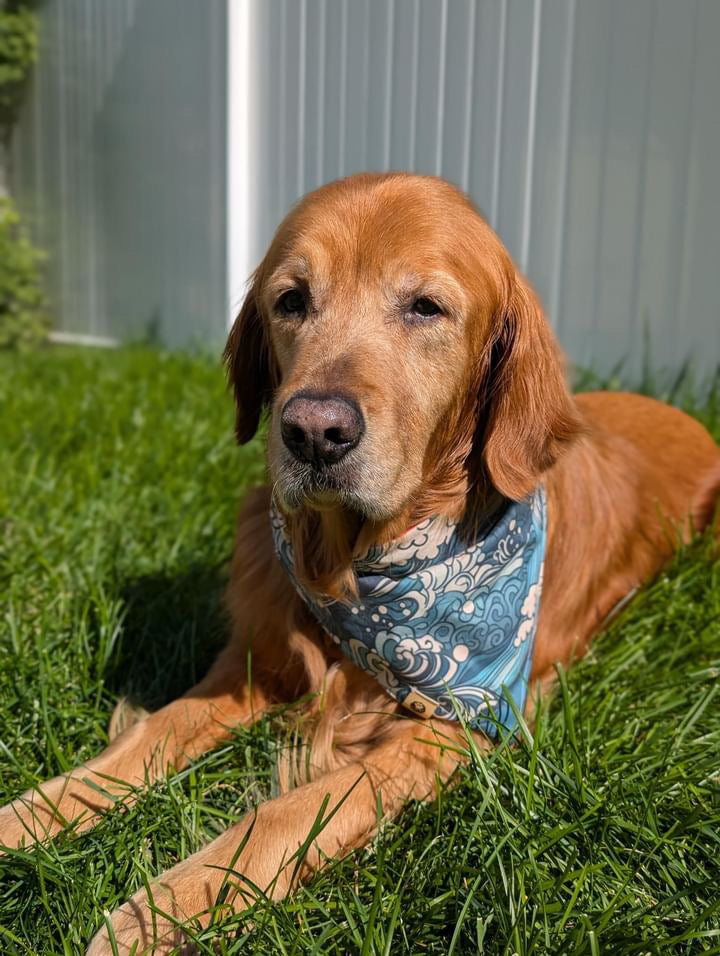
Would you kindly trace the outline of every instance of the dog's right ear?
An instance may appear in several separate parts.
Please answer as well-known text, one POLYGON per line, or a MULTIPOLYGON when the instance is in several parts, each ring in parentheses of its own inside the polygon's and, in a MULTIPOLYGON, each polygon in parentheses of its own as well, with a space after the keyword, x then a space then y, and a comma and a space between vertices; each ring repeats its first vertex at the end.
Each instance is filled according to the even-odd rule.
POLYGON ((271 354, 257 300, 258 279, 257 272, 238 316, 233 325, 223 354, 229 381, 233 389, 236 405, 236 435, 239 445, 248 442, 256 433, 263 408, 270 403, 274 386, 271 354))
POLYGON ((544 474, 583 431, 583 425, 574 401, 567 387, 560 353, 536 295, 523 277, 515 274, 511 281, 509 300, 501 309, 496 335, 489 358, 488 376, 485 388, 482 428, 476 435, 479 452, 492 485, 510 500, 520 501, 536 487, 544 474))

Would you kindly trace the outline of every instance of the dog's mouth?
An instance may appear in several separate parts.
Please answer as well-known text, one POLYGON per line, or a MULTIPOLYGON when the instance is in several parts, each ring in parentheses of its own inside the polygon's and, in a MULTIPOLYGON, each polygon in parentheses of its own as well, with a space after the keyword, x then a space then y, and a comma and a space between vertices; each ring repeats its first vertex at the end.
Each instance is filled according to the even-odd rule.
POLYGON ((321 510, 341 505, 362 511, 361 498, 358 487, 358 468, 351 460, 345 460, 332 464, 312 464, 291 459, 283 463, 275 484, 275 488, 287 508, 296 510, 305 504, 321 510))

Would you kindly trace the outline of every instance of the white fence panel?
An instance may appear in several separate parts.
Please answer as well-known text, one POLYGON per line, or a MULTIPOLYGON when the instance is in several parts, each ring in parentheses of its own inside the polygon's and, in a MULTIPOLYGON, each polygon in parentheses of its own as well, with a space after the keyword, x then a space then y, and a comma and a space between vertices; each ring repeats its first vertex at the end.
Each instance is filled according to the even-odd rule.
MULTIPOLYGON (((571 358, 605 372, 623 362, 625 377, 636 378, 646 357, 653 368, 678 367, 689 357, 700 374, 712 371, 720 359, 720 104, 720 2, 713 0, 367 0, 47 0, 41 6, 41 58, 14 148, 13 186, 40 240, 51 253, 50 288, 65 330, 128 338, 154 329, 170 343, 223 336, 227 272, 233 300, 238 297, 238 269, 249 270, 289 206, 307 189, 355 171, 401 169, 441 174, 470 192, 534 283, 571 358), (227 106, 246 126, 242 189, 226 188, 227 106), (252 64, 231 63, 232 97, 244 82, 249 107, 235 113, 228 98, 228 22, 249 31, 241 48, 252 64), (247 261, 226 263, 228 235, 247 261)), ((234 144, 243 143, 243 130, 231 124, 230 176, 234 144)))
POLYGON ((264 0, 258 9, 259 61, 259 247, 265 243, 291 203, 308 190, 332 178, 362 170, 405 169, 441 175, 469 191, 536 286, 565 347, 576 362, 606 372, 622 363, 626 377, 637 377, 646 358, 654 368, 678 367, 689 357, 699 374, 712 371, 720 360, 720 190, 716 184, 720 158, 720 6, 715 0, 528 0, 264 0))
POLYGON ((40 53, 24 111, 13 142, 11 185, 38 241, 48 252, 48 287, 61 332, 117 339, 155 337, 173 344, 221 337, 225 313, 225 226, 226 0, 47 0, 39 5, 40 53))

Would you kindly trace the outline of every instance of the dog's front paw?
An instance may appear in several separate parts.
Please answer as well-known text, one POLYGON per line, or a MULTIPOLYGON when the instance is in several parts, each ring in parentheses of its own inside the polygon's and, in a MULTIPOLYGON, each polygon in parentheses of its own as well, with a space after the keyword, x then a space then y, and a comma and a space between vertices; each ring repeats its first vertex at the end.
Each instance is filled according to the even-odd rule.
POLYGON ((237 859, 239 846, 243 846, 252 828, 252 820, 246 818, 202 849, 165 872, 147 889, 142 889, 109 916, 105 925, 91 941, 86 956, 109 956, 112 952, 127 956, 135 950, 136 956, 146 953, 164 954, 174 952, 189 954, 197 952, 193 942, 198 931, 207 926, 211 918, 245 910, 258 900, 257 886, 267 886, 274 874, 264 872, 265 858, 261 853, 260 861, 247 851, 242 865, 237 859), (238 879, 240 870, 246 875, 238 879))
POLYGON ((162 954, 171 952, 183 943, 183 933, 175 927, 179 917, 174 913, 172 894, 163 892, 161 887, 154 886, 152 904, 145 890, 140 891, 110 915, 105 925, 93 938, 87 951, 87 956, 111 956, 116 953, 120 956, 128 956, 134 950, 135 956, 146 953, 162 954))
MULTIPOLYGON (((79 768, 71 773, 55 777, 30 790, 0 809, 0 850, 28 846, 54 837, 71 824, 75 833, 89 829, 117 801, 112 795, 102 790, 104 780, 88 768, 79 768)), ((131 789, 125 786, 124 794, 131 789)))
POLYGON ((11 803, 0 807, 0 855, 5 850, 19 847, 25 842, 31 843, 33 840, 22 820, 20 808, 11 803))
POLYGON ((208 921, 202 919, 213 902, 202 889, 204 881, 196 878, 194 882, 187 882, 182 878, 187 868, 180 864, 151 885, 149 892, 143 889, 112 913, 92 940, 87 951, 87 956, 109 956, 116 953, 122 956, 179 952, 185 956, 197 952, 192 943, 192 928, 184 932, 181 923, 197 928, 208 921))
POLYGON ((62 828, 63 822, 52 813, 50 799, 46 805, 38 791, 28 791, 23 796, 0 808, 0 854, 5 850, 29 846, 54 835, 62 828))

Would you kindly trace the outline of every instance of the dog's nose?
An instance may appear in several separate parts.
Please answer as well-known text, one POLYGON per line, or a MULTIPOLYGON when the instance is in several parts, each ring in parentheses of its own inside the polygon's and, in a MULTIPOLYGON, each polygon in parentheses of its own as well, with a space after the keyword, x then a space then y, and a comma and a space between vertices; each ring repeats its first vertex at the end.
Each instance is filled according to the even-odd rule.
POLYGON ((305 396, 301 394, 293 397, 285 404, 281 416, 281 434, 285 445, 297 459, 318 465, 335 463, 357 446, 364 432, 364 422, 360 410, 350 401, 339 396, 305 396))

